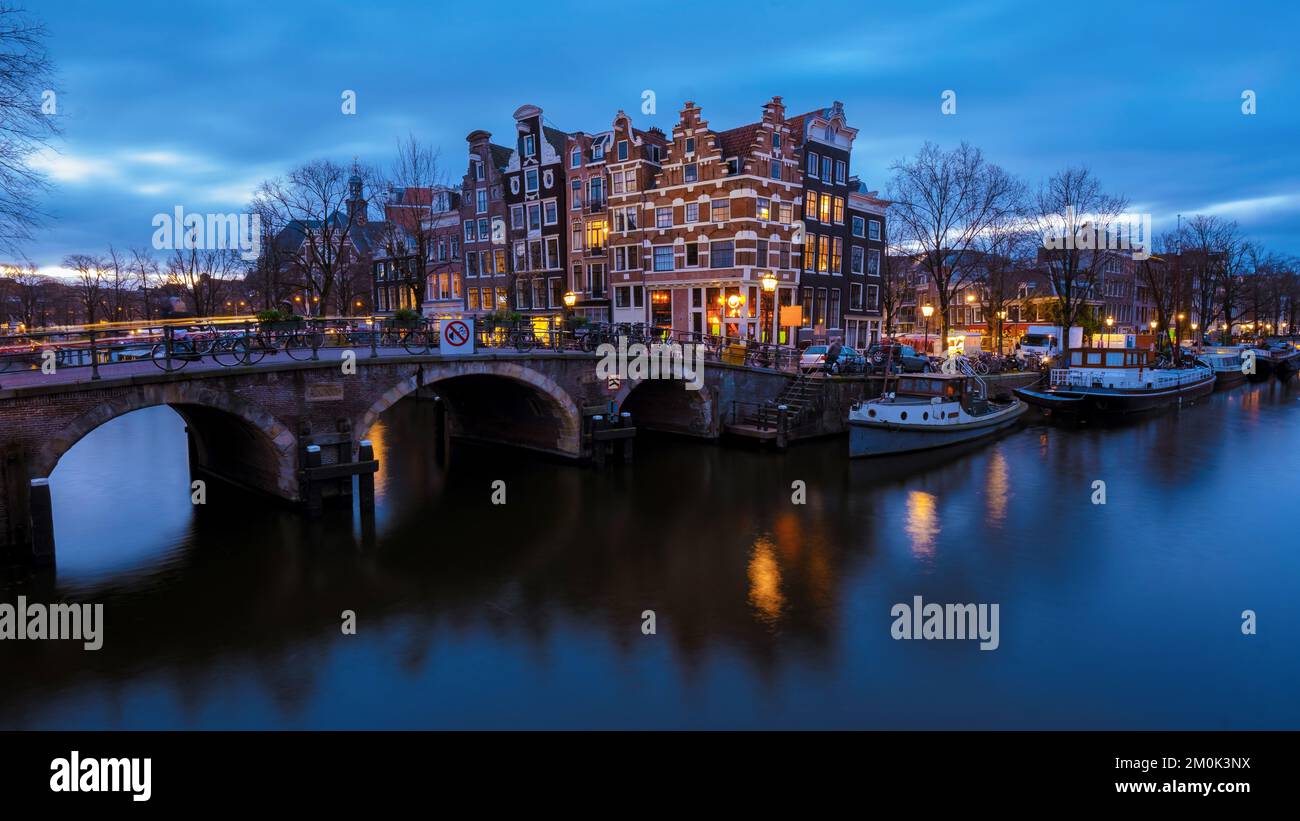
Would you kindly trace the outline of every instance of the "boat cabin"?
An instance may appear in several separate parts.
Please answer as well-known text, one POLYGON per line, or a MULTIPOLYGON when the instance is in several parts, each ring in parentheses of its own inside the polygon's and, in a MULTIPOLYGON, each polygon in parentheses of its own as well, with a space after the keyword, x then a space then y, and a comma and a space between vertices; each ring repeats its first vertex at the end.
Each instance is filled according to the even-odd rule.
POLYGON ((920 375, 900 375, 893 393, 897 397, 934 403, 945 402, 959 403, 971 415, 979 415, 987 412, 987 395, 984 385, 977 377, 961 374, 937 374, 932 373, 920 375))
POLYGON ((1073 368, 1149 368, 1153 366, 1153 352, 1147 349, 1125 348, 1080 348, 1071 351, 1069 366, 1073 368))

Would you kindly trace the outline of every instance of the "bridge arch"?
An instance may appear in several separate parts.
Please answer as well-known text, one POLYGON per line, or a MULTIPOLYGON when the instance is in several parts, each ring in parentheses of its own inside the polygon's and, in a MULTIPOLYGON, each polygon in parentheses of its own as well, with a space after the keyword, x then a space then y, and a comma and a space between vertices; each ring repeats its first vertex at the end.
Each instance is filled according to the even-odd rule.
POLYGON ((296 435, 275 417, 232 394, 196 381, 179 381, 170 383, 137 385, 109 397, 44 439, 28 463, 28 471, 32 478, 49 477, 64 454, 89 433, 109 421, 137 410, 164 405, 171 407, 185 420, 192 436, 192 468, 208 471, 254 489, 292 500, 298 497, 296 435))
POLYGON ((619 391, 615 393, 615 400, 620 410, 631 413, 633 424, 640 428, 695 436, 712 437, 717 435, 717 417, 714 394, 706 382, 697 390, 688 390, 682 380, 645 379, 641 380, 625 380, 619 391))
POLYGON ((582 418, 580 408, 567 390, 541 371, 515 362, 496 360, 458 360, 429 364, 386 391, 353 423, 358 439, 363 438, 382 413, 401 399, 423 388, 430 387, 447 400, 459 434, 470 434, 472 423, 492 424, 494 437, 528 448, 574 458, 582 457, 582 418), (492 386, 499 388, 507 385, 516 389, 488 396, 492 386), (503 405, 497 409, 487 403, 499 400, 503 405), (525 403, 538 402, 542 407, 528 408, 525 403))

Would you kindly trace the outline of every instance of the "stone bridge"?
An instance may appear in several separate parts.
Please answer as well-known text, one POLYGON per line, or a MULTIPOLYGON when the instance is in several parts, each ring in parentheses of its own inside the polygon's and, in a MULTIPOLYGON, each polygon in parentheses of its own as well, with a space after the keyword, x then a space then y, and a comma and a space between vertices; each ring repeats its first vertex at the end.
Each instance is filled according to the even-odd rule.
POLYGON ((148 362, 107 366, 93 382, 87 368, 64 369, 47 377, 36 371, 0 375, 0 549, 25 557, 53 550, 48 479, 64 453, 95 428, 117 417, 144 408, 167 404, 186 421, 191 471, 197 477, 212 477, 298 505, 309 502, 311 477, 333 476, 324 495, 351 493, 349 465, 357 460, 361 442, 382 412, 404 397, 437 395, 445 423, 429 435, 490 440, 572 459, 591 456, 590 417, 613 400, 621 411, 630 412, 635 427, 709 438, 719 437, 733 400, 761 401, 777 396, 790 378, 781 372, 709 362, 701 390, 688 391, 680 380, 627 380, 614 392, 596 373, 597 356, 575 352, 483 353, 454 357, 397 353, 356 360, 348 370, 337 352, 321 351, 321 361, 269 361, 235 369, 195 362, 183 371, 163 372, 148 362))

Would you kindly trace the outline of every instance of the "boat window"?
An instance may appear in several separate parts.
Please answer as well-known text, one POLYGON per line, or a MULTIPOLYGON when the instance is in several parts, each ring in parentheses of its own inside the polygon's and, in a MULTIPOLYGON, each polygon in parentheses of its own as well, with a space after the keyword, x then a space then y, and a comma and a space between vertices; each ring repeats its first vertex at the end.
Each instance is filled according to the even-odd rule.
POLYGON ((1114 351, 1106 353, 1106 365, 1110 367, 1116 367, 1124 365, 1125 356, 1122 351, 1114 351))
POLYGON ((1079 366, 1083 364, 1083 352, 1077 350, 1072 352, 1071 357, 1071 365, 1075 366, 1079 366))
POLYGON ((1088 365, 1100 365, 1102 362, 1102 354, 1098 351, 1086 351, 1086 361, 1088 365))

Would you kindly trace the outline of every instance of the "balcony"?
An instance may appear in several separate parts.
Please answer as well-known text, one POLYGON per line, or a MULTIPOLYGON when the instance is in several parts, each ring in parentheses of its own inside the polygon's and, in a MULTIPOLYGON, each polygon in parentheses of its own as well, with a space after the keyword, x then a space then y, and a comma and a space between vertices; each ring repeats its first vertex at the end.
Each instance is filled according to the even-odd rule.
POLYGON ((603 198, 590 200, 586 207, 586 212, 591 214, 602 213, 606 210, 606 202, 603 198))

